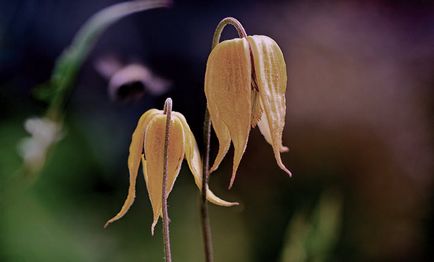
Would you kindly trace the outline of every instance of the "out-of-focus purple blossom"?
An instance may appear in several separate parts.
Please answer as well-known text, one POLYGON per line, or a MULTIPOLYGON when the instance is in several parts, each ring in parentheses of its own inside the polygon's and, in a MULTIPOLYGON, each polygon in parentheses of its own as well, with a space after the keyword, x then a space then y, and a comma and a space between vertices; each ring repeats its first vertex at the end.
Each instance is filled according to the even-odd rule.
POLYGON ((113 57, 105 57, 96 63, 96 69, 101 75, 109 80, 108 89, 108 94, 113 101, 132 101, 137 100, 144 96, 147 93, 156 96, 164 95, 169 89, 170 81, 160 77, 154 73, 145 65, 138 63, 123 64, 117 59, 113 57))

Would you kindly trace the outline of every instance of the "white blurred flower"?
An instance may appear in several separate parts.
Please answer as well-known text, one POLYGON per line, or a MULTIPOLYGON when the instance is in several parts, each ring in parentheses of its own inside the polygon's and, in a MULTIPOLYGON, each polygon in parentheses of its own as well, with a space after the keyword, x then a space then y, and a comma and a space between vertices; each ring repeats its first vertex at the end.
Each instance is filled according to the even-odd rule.
POLYGON ((20 154, 24 161, 24 165, 32 171, 36 171, 40 169, 43 165, 45 161, 48 150, 50 146, 61 139, 61 125, 47 118, 32 117, 27 119, 24 123, 24 129, 32 136, 24 138, 19 144, 18 149, 20 154))

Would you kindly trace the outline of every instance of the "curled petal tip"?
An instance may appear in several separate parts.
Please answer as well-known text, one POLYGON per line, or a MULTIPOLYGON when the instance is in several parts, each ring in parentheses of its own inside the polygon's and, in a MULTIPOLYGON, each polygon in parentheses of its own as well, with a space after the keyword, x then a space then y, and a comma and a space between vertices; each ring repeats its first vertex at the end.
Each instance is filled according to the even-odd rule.
POLYGON ((239 204, 238 202, 231 202, 231 206, 230 204, 229 207, 236 206, 240 205, 239 204))
POLYGON ((154 230, 156 225, 158 221, 159 220, 154 220, 151 226, 151 233, 152 237, 154 234, 154 230))
POLYGON ((217 167, 216 167, 212 166, 209 171, 209 174, 213 173, 219 168, 217 167))
POLYGON ((230 202, 223 200, 218 197, 208 188, 207 191, 207 200, 212 203, 218 205, 226 207, 229 207, 234 206, 239 204, 236 202, 230 202))
MULTIPOLYGON (((208 201, 216 205, 218 205, 226 207, 230 207, 239 204, 236 202, 229 202, 222 199, 218 197, 208 188, 206 189, 207 193, 207 197, 206 195, 208 201)), ((200 190, 201 188, 201 184, 202 180, 199 178, 200 179, 195 179, 195 181, 200 190)))
POLYGON ((292 174, 286 167, 283 163, 281 159, 280 160, 280 155, 279 153, 275 153, 276 158, 278 166, 286 173, 287 173, 289 177, 292 177, 292 174))
POLYGON ((274 151, 276 162, 277 160, 277 163, 280 168, 281 169, 288 174, 289 177, 292 177, 292 173, 287 169, 285 165, 284 165, 280 156, 280 152, 277 150, 274 151))
POLYGON ((286 168, 282 170, 284 171, 289 175, 287 176, 292 177, 292 173, 287 169, 286 168))

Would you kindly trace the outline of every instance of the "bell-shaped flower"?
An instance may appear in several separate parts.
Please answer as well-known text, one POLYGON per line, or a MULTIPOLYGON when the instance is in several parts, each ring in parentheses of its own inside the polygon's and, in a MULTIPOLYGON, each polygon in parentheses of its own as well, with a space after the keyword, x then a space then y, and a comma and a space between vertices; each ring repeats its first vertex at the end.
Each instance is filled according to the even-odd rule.
MULTIPOLYGON (((130 182, 128 195, 123 206, 118 214, 107 222, 105 228, 111 223, 123 217, 133 203, 135 198, 135 191, 137 174, 141 162, 146 185, 153 211, 153 222, 151 228, 152 235, 159 217, 162 216, 162 190, 164 157, 165 129, 167 116, 162 110, 152 109, 144 113, 139 120, 138 124, 132 136, 132 141, 129 150, 128 165, 130 176, 130 182)), ((179 173, 183 159, 185 158, 194 177, 195 182, 199 189, 202 190, 202 163, 196 141, 190 128, 184 116, 177 112, 172 112, 171 125, 169 133, 170 138, 168 149, 167 196, 169 194, 179 173)), ((206 187, 208 201, 217 205, 229 207, 239 203, 225 201, 219 198, 206 187)))
POLYGON ((289 175, 292 175, 282 162, 280 153, 289 150, 282 145, 282 133, 284 128, 286 108, 285 95, 287 80, 286 66, 282 52, 274 40, 266 36, 253 35, 246 38, 237 38, 224 41, 216 45, 209 56, 207 64, 205 80, 205 91, 210 118, 219 142, 219 149, 214 163, 211 168, 211 172, 216 170, 227 153, 232 140, 234 148, 233 171, 229 188, 233 184, 239 164, 246 148, 251 127, 259 126, 260 131, 268 143, 272 146, 277 165, 289 175))

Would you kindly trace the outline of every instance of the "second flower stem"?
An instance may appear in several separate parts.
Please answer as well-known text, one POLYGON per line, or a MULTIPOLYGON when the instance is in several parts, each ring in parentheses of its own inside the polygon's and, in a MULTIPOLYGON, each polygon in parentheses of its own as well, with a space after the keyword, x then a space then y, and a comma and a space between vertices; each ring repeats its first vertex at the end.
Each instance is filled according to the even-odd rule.
MULTIPOLYGON (((207 202, 207 192, 209 176, 209 167, 210 149, 211 127, 211 121, 209 112, 206 107, 203 129, 204 133, 204 144, 205 148, 203 160, 202 187, 201 208, 201 219, 205 253, 205 262, 213 262, 213 255, 212 236, 210 223, 209 218, 207 202)), ((211 52, 220 41, 220 37, 222 32, 226 25, 230 24, 235 27, 240 38, 244 38, 247 37, 245 30, 241 24, 238 20, 232 17, 227 17, 220 21, 214 33, 211 52)))
POLYGON ((210 145, 211 129, 211 125, 210 116, 207 108, 205 112, 204 129, 204 140, 205 150, 204 154, 203 175, 202 182, 201 213, 201 217, 203 237, 204 242, 205 256, 205 262, 213 262, 213 254, 212 239, 211 228, 209 218, 207 202, 207 193, 209 174, 209 165, 210 145))
POLYGON ((168 151, 170 139, 170 130, 171 120, 172 106, 172 102, 171 98, 167 98, 164 105, 164 112, 166 115, 165 142, 164 140, 164 160, 162 186, 162 197, 163 229, 163 234, 165 253, 165 257, 167 262, 172 262, 171 251, 170 238, 169 225, 169 221, 167 203, 167 191, 168 169, 168 151))

